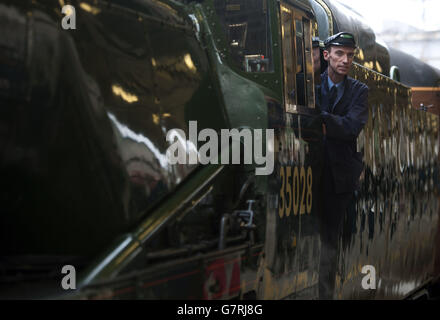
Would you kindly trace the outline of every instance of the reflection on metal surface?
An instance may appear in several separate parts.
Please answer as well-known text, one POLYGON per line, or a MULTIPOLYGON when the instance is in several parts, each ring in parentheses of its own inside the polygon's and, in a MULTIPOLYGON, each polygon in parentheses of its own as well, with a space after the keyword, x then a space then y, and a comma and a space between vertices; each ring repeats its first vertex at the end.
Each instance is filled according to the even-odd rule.
POLYGON ((167 4, 162 1, 156 0, 148 0, 146 1, 150 1, 159 7, 160 7, 173 14, 173 15, 177 15, 177 11, 167 4))
POLYGON ((370 69, 372 69, 374 65, 374 62, 372 61, 365 61, 363 64, 364 67, 370 69))
POLYGON ((101 11, 100 9, 87 3, 83 2, 81 2, 80 5, 81 9, 95 15, 100 13, 101 11))
POLYGON ((168 168, 168 163, 166 158, 152 142, 146 137, 144 135, 133 132, 130 128, 123 124, 119 122, 116 118, 112 113, 108 112, 108 116, 115 125, 119 132, 122 138, 127 138, 135 142, 143 144, 152 152, 163 168, 168 168))
POLYGON ((434 257, 436 229, 438 218, 439 203, 436 194, 438 183, 438 135, 438 117, 412 109, 410 102, 410 90, 378 74, 368 74, 365 69, 355 65, 353 75, 370 87, 369 96, 370 116, 367 124, 358 139, 358 147, 364 154, 365 169, 361 181, 361 190, 348 212, 344 235, 341 236, 342 249, 340 259, 336 297, 344 299, 369 297, 366 291, 359 290, 359 285, 363 276, 360 272, 361 266, 370 264, 377 268, 377 276, 380 284, 373 294, 375 299, 390 298, 401 298, 429 278, 434 257))
POLYGON ((196 73, 197 71, 197 70, 191 58, 191 55, 189 54, 185 54, 184 59, 184 61, 188 69, 192 72, 196 73))
POLYGON ((138 242, 133 242, 130 246, 126 247, 124 251, 117 257, 116 262, 115 260, 116 265, 120 265, 126 263, 126 261, 127 257, 131 255, 136 249, 140 250, 140 243, 138 242))
POLYGON ((364 60, 364 54, 363 49, 359 48, 356 53, 357 53, 357 58, 362 61, 364 60))
POLYGON ((160 120, 160 116, 157 114, 152 114, 153 123, 157 125, 159 125, 160 120))
POLYGON ((199 74, 190 54, 186 53, 180 56, 176 55, 172 55, 160 57, 153 58, 152 64, 156 69, 157 75, 159 75, 161 80, 165 83, 162 84, 165 86, 168 84, 166 82, 172 83, 177 80, 173 78, 179 73, 182 73, 182 76, 187 77, 189 81, 198 81, 199 74))
POLYGON ((188 15, 192 21, 195 28, 196 36, 197 39, 200 43, 200 25, 198 21, 198 20, 194 14, 190 14, 188 15))
MULTIPOLYGON (((361 177, 361 187, 354 200, 350 205, 344 221, 344 230, 340 237, 339 260, 334 298, 345 299, 367 299, 402 298, 427 280, 432 274, 435 255, 437 227, 439 222, 438 175, 438 148, 439 120, 436 116, 413 109, 410 104, 411 94, 410 88, 401 85, 378 73, 369 71, 356 63, 351 75, 369 86, 369 119, 358 139, 358 151, 363 152, 365 169, 361 177), (360 272, 365 264, 376 267, 377 290, 365 290, 360 286, 364 275, 360 272)), ((286 199, 296 199, 288 192, 284 195, 285 190, 296 190, 299 186, 294 185, 293 170, 280 170, 282 166, 293 167, 309 163, 313 171, 313 180, 321 170, 320 162, 322 149, 319 145, 319 129, 314 122, 310 109, 299 109, 297 114, 284 113, 275 107, 270 113, 269 126, 276 128, 276 154, 275 181, 284 181, 284 176, 289 176, 284 185, 274 185, 269 192, 268 216, 264 268, 266 277, 262 286, 264 299, 272 299, 301 296, 299 290, 307 288, 313 297, 313 274, 318 268, 320 247, 318 213, 312 210, 312 215, 285 216, 279 215, 279 208, 289 208, 293 205, 286 199), (296 286, 286 287, 284 282, 296 280, 296 286), (298 270, 298 275, 288 275, 291 270, 298 270), (302 267, 308 270, 307 278, 302 273, 302 267)), ((313 181, 313 185, 320 185, 320 181, 313 181)))
POLYGON ((291 13, 291 10, 285 6, 283 5, 281 6, 282 12, 285 12, 289 14, 291 13))
MULTIPOLYGON (((311 1, 316 1, 325 11, 327 15, 328 20, 328 24, 329 36, 335 33, 333 30, 333 17, 331 12, 329 8, 326 3, 322 0, 313 0, 311 1)), ((323 39, 321 38, 321 40, 325 40, 323 39)), ((322 37, 321 34, 320 37, 322 37)))
POLYGON ((383 70, 379 62, 380 61, 376 61, 376 70, 380 73, 384 72, 383 71, 383 70))
POLYGON ((121 86, 117 85, 112 85, 112 90, 115 95, 119 96, 125 101, 128 103, 133 103, 138 101, 139 100, 137 96, 129 93, 124 90, 121 86))
MULTIPOLYGON (((134 16, 132 8, 107 6, 94 1, 101 11, 95 16, 84 8, 79 12, 83 27, 74 32, 61 32, 56 19, 50 22, 34 18, 41 14, 38 8, 31 12, 15 5, 0 5, 0 29, 6 31, 0 41, 1 54, 0 72, 12 66, 30 75, 29 80, 14 68, 0 84, 0 95, 7 94, 0 119, 1 158, 2 220, 15 227, 12 233, 0 232, 2 252, 15 254, 16 247, 26 253, 76 254, 84 256, 93 269, 86 281, 106 280, 99 296, 139 298, 200 296, 208 255, 213 262, 210 240, 216 245, 219 216, 229 211, 244 176, 237 166, 217 167, 170 164, 166 132, 183 148, 185 158, 197 151, 197 146, 187 139, 188 120, 197 120, 207 129, 245 126, 274 128, 276 165, 273 175, 257 182, 242 194, 257 194, 262 204, 255 210, 257 225, 264 231, 249 242, 235 242, 229 249, 240 262, 230 273, 236 275, 233 289, 217 297, 232 297, 248 290, 258 291, 258 298, 313 298, 319 275, 320 239, 319 224, 322 159, 322 127, 317 110, 293 103, 281 104, 282 97, 238 75, 225 64, 210 70, 206 52, 214 49, 202 47, 196 37, 174 24, 185 25, 187 13, 172 18, 167 6, 176 3, 144 0, 134 16), (303 193, 307 212, 301 214, 299 200, 303 193), (285 202, 285 212, 280 216, 281 194, 285 202), (90 263, 97 253, 104 253, 104 257, 90 263), (151 16, 138 17, 146 7, 151 16), (110 282, 117 273, 124 281, 110 282), (169 255, 169 251, 181 251, 178 257, 169 255), (123 234, 113 247, 108 244, 123 234), (126 270, 136 255, 139 260, 126 270), (250 244, 258 243, 258 253, 250 244), (151 255, 162 260, 151 262, 151 255), (174 232, 182 221, 184 227, 174 232)), ((358 141, 358 149, 364 153, 365 170, 361 177, 361 189, 347 214, 345 233, 340 236, 340 253, 335 298, 400 298, 425 281, 432 272, 439 204, 438 193, 439 120, 431 114, 411 109, 409 88, 355 65, 354 76, 369 85, 370 118, 358 141), (361 289, 361 269, 365 264, 377 267, 377 291, 368 293, 361 289)), ((387 66, 362 49, 358 56, 369 66, 386 70, 387 66)), ((291 19, 282 27, 283 37, 292 36, 291 19)), ((296 48, 290 47, 286 58, 291 59, 296 48)), ((49 12, 59 12, 56 0, 49 12)), ((212 278, 207 274, 206 284, 210 287, 212 278)))

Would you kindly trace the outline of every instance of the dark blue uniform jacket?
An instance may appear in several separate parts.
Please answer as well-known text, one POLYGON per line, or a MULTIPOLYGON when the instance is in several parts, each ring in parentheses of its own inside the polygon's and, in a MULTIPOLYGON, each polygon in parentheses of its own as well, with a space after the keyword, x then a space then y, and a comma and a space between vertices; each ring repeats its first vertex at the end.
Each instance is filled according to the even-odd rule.
POLYGON ((335 193, 342 193, 353 192, 358 188, 359 178, 363 169, 362 154, 356 151, 357 138, 366 123, 368 119, 368 87, 364 84, 350 77, 346 77, 344 85, 344 93, 341 99, 337 103, 331 113, 328 101, 328 74, 326 70, 321 76, 321 111, 327 134, 325 141, 325 160, 330 168, 334 180, 335 193))

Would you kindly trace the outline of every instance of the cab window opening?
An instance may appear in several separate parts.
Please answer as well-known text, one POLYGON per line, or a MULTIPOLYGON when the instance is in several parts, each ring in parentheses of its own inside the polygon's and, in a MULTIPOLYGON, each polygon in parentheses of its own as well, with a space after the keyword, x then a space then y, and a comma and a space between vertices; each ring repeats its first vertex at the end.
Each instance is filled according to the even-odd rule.
POLYGON ((305 85, 305 76, 304 59, 305 55, 304 48, 304 44, 303 23, 300 19, 295 19, 295 27, 296 33, 295 31, 296 37, 295 36, 296 44, 296 81, 297 103, 299 105, 306 105, 306 91, 307 89, 305 85))
POLYGON ((284 83, 286 111, 291 112, 296 112, 297 105, 314 108, 313 68, 312 61, 311 38, 311 22, 298 9, 294 9, 287 5, 281 4, 281 23, 282 39, 284 74, 284 83))
POLYGON ((296 105, 295 92, 296 84, 296 80, 293 76, 294 72, 293 67, 294 52, 293 51, 294 45, 294 41, 292 37, 293 33, 293 27, 292 14, 290 9, 282 5, 281 8, 281 24, 282 42, 282 46, 284 70, 284 79, 285 101, 286 105, 296 105))
POLYGON ((269 12, 266 0, 232 0, 228 1, 220 0, 215 0, 214 3, 216 12, 222 26, 227 43, 227 48, 233 64, 243 71, 251 73, 272 72, 273 68, 271 44, 270 21, 269 12))

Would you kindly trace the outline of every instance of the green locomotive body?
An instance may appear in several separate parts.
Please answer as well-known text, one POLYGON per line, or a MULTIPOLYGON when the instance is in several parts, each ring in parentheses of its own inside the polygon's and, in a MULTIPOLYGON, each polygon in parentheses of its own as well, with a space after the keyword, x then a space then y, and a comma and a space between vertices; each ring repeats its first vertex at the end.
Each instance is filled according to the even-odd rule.
MULTIPOLYGON (((340 240, 338 275, 334 298, 380 299, 405 298, 440 276, 439 254, 438 151, 438 116, 411 107, 411 88, 398 80, 386 47, 376 42, 373 31, 361 28, 356 16, 348 15, 332 2, 319 0, 236 0, 174 1, 170 0, 118 1, 5 1, 0 1, 0 29, 6 36, 0 40, 1 183, 0 246, 0 298, 179 299, 306 299, 318 297, 320 238, 318 226, 322 212, 321 175, 323 166, 322 125, 316 104, 312 56, 312 36, 323 38, 342 30, 353 32, 360 40, 352 76, 369 86, 370 119, 358 139, 358 151, 363 152, 365 169, 361 179, 361 188, 350 208, 340 240), (209 163, 200 163, 199 153, 209 141, 199 133, 206 128, 219 134, 249 131, 252 138, 241 135, 236 143, 240 152, 234 164, 234 142, 211 149, 209 163), (376 290, 362 289, 362 267, 368 265, 376 266, 378 282, 376 290), (61 23, 65 4, 74 6, 76 28, 64 30, 61 23), (63 267, 74 266, 76 273, 75 289, 62 289, 63 267), (171 144, 184 153, 184 161, 175 163, 171 144), (254 154, 252 161, 244 161, 249 151, 254 154), (267 173, 256 174, 266 164, 267 173), (257 140, 257 131, 262 129, 263 135, 257 140), (273 167, 269 162, 269 154, 273 154, 273 167), (193 133, 191 122, 198 127, 193 133)), ((430 75, 419 81, 420 86, 433 86, 440 77, 436 70, 429 69, 430 75)), ((399 65, 401 72, 405 75, 405 65, 399 65)))

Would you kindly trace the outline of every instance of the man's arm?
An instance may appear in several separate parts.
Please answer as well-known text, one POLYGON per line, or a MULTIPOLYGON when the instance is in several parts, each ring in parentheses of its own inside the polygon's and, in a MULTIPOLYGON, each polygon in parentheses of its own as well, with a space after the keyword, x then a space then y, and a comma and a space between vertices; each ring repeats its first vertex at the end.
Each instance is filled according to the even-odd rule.
POLYGON ((329 113, 325 111, 321 111, 326 129, 326 133, 329 138, 352 141, 356 139, 366 123, 368 119, 368 87, 365 86, 348 112, 345 116, 340 116, 329 113))

